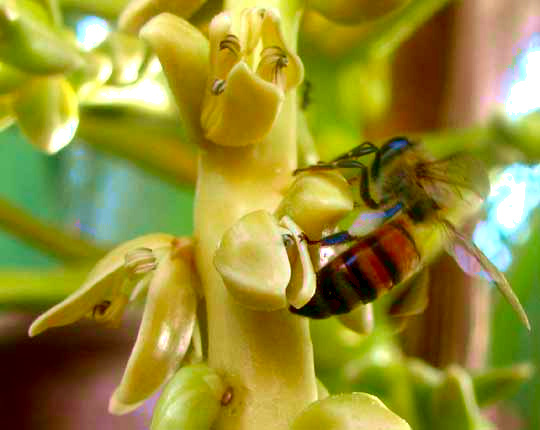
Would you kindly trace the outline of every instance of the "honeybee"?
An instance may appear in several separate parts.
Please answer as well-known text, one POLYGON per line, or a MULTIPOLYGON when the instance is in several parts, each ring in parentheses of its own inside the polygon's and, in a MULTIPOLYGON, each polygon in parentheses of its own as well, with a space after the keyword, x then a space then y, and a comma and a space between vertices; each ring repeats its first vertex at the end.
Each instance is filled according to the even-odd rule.
POLYGON ((516 312, 521 321, 530 329, 529 321, 518 299, 505 277, 471 241, 457 230, 445 216, 453 206, 460 207, 472 196, 483 201, 490 191, 490 185, 486 171, 478 160, 466 153, 457 153, 443 159, 436 160, 419 144, 402 137, 397 137, 388 141, 379 148, 370 142, 366 142, 328 163, 321 163, 296 170, 295 175, 301 172, 334 169, 359 169, 359 174, 351 178, 348 182, 359 182, 360 199, 371 209, 383 210, 383 215, 389 214, 380 226, 366 236, 356 236, 344 230, 315 241, 305 237, 308 243, 323 246, 333 246, 346 243, 353 243, 350 247, 318 270, 316 292, 310 301, 300 309, 290 308, 293 313, 317 319, 349 312, 358 305, 371 302, 398 285, 412 278, 426 263, 421 241, 422 232, 440 228, 444 235, 443 242, 447 251, 467 274, 485 278, 495 284, 516 312), (370 169, 357 159, 372 153, 376 154, 370 169), (377 201, 371 196, 370 179, 378 196, 377 201))

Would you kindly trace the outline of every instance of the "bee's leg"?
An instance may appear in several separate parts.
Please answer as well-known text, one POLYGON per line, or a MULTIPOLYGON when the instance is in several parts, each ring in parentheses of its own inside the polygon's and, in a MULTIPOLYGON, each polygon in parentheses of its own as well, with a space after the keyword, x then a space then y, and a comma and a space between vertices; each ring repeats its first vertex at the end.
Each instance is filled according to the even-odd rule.
POLYGON ((335 164, 340 161, 345 161, 354 160, 357 158, 374 153, 378 153, 379 148, 370 142, 365 142, 360 145, 354 148, 346 153, 339 156, 329 162, 320 162, 316 164, 301 168, 297 169, 293 172, 293 176, 301 172, 309 171, 326 170, 331 170, 346 167, 335 164))
POLYGON ((352 235, 346 230, 344 230, 324 237, 318 240, 311 240, 304 234, 302 238, 304 240, 311 245, 317 244, 321 246, 332 246, 345 243, 356 240, 359 238, 352 235))
POLYGON ((378 152, 379 148, 371 142, 364 142, 346 153, 339 156, 332 160, 333 162, 341 160, 350 159, 355 159, 367 155, 378 152))

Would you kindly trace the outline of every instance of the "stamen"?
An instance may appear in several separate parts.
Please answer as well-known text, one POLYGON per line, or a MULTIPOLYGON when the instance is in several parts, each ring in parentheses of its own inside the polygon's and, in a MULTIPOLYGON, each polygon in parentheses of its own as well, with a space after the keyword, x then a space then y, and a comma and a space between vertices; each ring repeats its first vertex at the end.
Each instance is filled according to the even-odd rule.
POLYGON ((280 71, 290 63, 285 52, 281 47, 277 46, 269 46, 264 48, 261 54, 261 61, 259 67, 261 69, 266 66, 272 67, 271 71, 272 75, 272 82, 277 84, 280 76, 280 71))
POLYGON ((129 278, 134 278, 147 273, 151 271, 156 269, 157 265, 156 257, 151 249, 147 248, 138 248, 127 253, 126 252, 124 266, 127 272, 129 278))
POLYGON ((226 85, 226 81, 222 79, 215 79, 213 83, 212 84, 211 90, 212 94, 217 95, 218 95, 224 92, 226 85))
POLYGON ((110 306, 111 305, 111 301, 109 300, 105 300, 100 303, 94 306, 92 310, 92 318, 96 320, 98 320, 104 317, 107 310, 110 306))
POLYGON ((228 50, 233 54, 236 56, 240 55, 241 48, 240 43, 238 37, 232 34, 228 34, 221 42, 220 40, 219 49, 222 50, 228 50))

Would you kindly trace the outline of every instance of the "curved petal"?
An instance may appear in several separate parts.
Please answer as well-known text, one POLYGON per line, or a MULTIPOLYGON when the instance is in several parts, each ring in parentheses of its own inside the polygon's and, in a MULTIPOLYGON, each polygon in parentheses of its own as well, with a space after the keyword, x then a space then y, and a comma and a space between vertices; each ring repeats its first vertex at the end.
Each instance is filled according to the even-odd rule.
POLYGON ((286 290, 288 302, 293 306, 298 309, 307 304, 314 294, 316 289, 316 276, 310 256, 307 242, 303 238, 303 233, 290 217, 286 216, 279 222, 291 233, 296 246, 298 257, 294 263, 291 280, 286 290))
POLYGON ((280 68, 279 72, 284 77, 276 80, 283 82, 281 88, 285 92, 298 86, 303 81, 304 73, 304 67, 299 57, 287 49, 283 35, 281 31, 279 15, 274 10, 270 9, 266 11, 262 25, 261 36, 264 48, 278 47, 286 56, 287 60, 285 67, 280 68))
POLYGON ((80 319, 106 299, 114 300, 114 287, 122 283, 125 273, 123 273, 126 261, 126 253, 139 248, 146 248, 152 250, 158 257, 166 249, 170 247, 174 237, 167 234, 158 233, 140 237, 122 244, 111 251, 97 263, 87 276, 86 280, 80 288, 62 302, 50 309, 35 320, 29 330, 29 336, 33 337, 49 328, 70 324, 80 319))
POLYGON ((276 216, 280 219, 286 215, 293 219, 307 235, 311 239, 318 239, 323 229, 336 223, 353 209, 353 199, 349 184, 341 175, 332 172, 301 173, 287 191, 276 212, 276 216))
POLYGON ((214 265, 220 274, 231 295, 240 303, 249 308, 269 311, 283 308, 287 306, 286 289, 291 277, 291 269, 279 226, 274 216, 263 210, 250 213, 242 218, 225 233, 214 257, 214 265))
POLYGON ((218 94, 211 92, 207 93, 203 108, 201 120, 206 138, 217 144, 227 146, 243 146, 255 143, 263 139, 271 129, 280 110, 284 95, 276 86, 262 79, 250 70, 244 62, 239 62, 233 67, 228 76, 224 90, 218 94))
POLYGON ((137 35, 143 25, 153 17, 163 12, 168 12, 186 19, 190 18, 207 0, 131 0, 122 12, 118 20, 118 26, 120 30, 137 35))
POLYGON ((75 92, 67 80, 62 77, 37 78, 30 81, 19 90, 13 102, 13 110, 16 115, 19 126, 30 142, 38 148, 50 154, 54 154, 71 142, 75 135, 79 122, 78 99, 75 92))
POLYGON ((209 71, 209 47, 208 40, 199 30, 183 19, 169 13, 162 13, 146 23, 141 30, 140 37, 150 45, 158 57, 161 63, 170 88, 173 93, 179 109, 183 124, 191 140, 198 143, 203 140, 202 131, 200 122, 202 105, 207 84, 209 71))
POLYGON ((189 347, 195 323, 196 311, 196 295, 192 285, 193 268, 190 262, 179 258, 175 258, 173 250, 160 261, 157 269, 150 283, 147 300, 139 333, 121 382, 110 399, 109 412, 120 415, 127 413, 135 409, 158 389, 173 374, 189 347))

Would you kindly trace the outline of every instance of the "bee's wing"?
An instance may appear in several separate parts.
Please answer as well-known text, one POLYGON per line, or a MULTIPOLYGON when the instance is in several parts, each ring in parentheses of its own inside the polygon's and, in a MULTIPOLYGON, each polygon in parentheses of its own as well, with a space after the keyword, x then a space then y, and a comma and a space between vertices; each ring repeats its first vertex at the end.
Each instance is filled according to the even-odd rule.
POLYGON ((435 187, 440 188, 440 183, 445 184, 452 189, 452 193, 456 194, 461 197, 460 189, 471 191, 483 200, 489 195, 490 189, 489 177, 481 161, 467 153, 457 153, 448 157, 438 160, 422 163, 419 176, 428 182, 433 182, 435 187))
POLYGON ((445 220, 441 220, 449 239, 445 242, 447 251, 455 260, 464 272, 472 276, 483 278, 495 284, 501 293, 512 307, 525 326, 530 330, 530 324, 527 316, 519 300, 506 279, 503 273, 499 271, 495 265, 484 255, 482 251, 467 238, 457 231, 451 223, 445 220))

